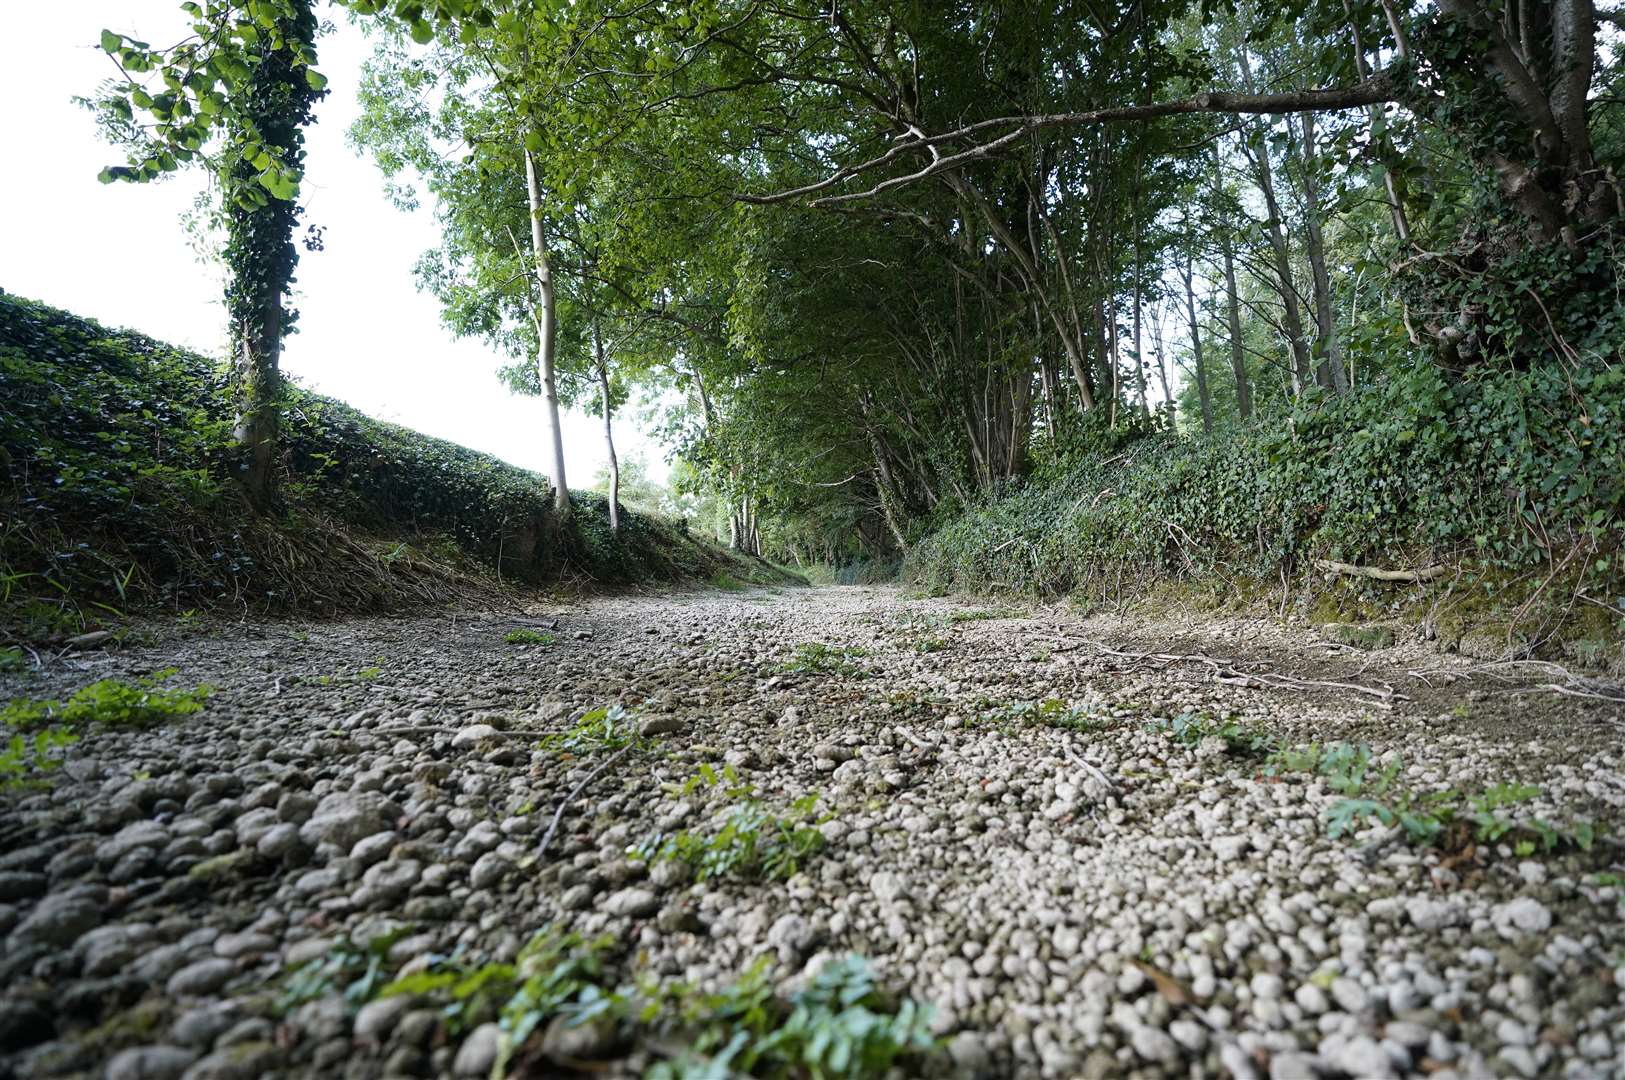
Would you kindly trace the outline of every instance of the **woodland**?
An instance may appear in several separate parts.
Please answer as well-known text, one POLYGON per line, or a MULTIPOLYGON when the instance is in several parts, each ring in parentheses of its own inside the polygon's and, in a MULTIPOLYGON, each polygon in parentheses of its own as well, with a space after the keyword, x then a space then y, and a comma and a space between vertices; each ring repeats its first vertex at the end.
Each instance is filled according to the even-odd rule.
POLYGON ((562 4, 358 0, 332 7, 276 2, 184 4, 195 35, 164 49, 108 32, 101 43, 121 71, 93 100, 107 135, 130 151, 103 179, 142 182, 194 164, 212 171, 224 234, 242 488, 261 511, 276 505, 280 339, 297 315, 284 301, 301 249, 302 131, 327 84, 317 59, 323 18, 361 20, 376 41, 350 140, 379 164, 388 196, 405 206, 431 199, 443 236, 415 270, 453 332, 482 338, 511 361, 503 377, 545 405, 555 511, 571 511, 556 411, 572 403, 602 415, 611 453, 618 414, 635 396, 657 401, 685 483, 734 549, 798 564, 897 566, 932 584, 1076 591, 1103 573, 1296 576, 1323 562, 1469 565, 1486 580, 1562 578, 1580 604, 1610 609, 1622 496, 1618 406, 1616 15, 1591 3, 995 4, 826 3, 562 4))

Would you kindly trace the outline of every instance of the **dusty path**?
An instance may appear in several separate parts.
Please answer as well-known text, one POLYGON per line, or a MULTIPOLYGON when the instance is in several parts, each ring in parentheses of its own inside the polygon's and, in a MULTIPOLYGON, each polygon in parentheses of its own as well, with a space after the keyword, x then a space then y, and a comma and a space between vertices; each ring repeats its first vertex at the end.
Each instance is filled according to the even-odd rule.
MULTIPOLYGON (((765 954, 788 985, 848 951, 868 956, 885 987, 932 1004, 942 1047, 914 1073, 1007 1076, 1619 1075, 1625 1072, 1625 926, 1617 840, 1543 852, 1540 832, 1515 827, 1493 842, 1451 825, 1441 846, 1419 846, 1367 819, 1333 839, 1327 819, 1354 767, 1276 748, 1366 740, 1376 752, 1358 796, 1427 816, 1423 793, 1454 789, 1462 819, 1481 809, 1508 826, 1538 818, 1572 837, 1589 821, 1618 833, 1625 818, 1621 706, 1526 690, 1504 669, 1458 680, 1464 664, 1407 647, 1368 654, 1327 648, 1308 633, 1243 622, 1173 626, 909 598, 890 589, 825 589, 600 599, 555 610, 302 625, 249 623, 66 660, 33 677, 0 676, 5 696, 58 697, 94 679, 179 668, 174 685, 215 684, 207 711, 146 732, 87 732, 47 794, 0 793, 0 1074, 217 1077, 480 1075, 499 1045, 491 1015, 446 1015, 434 996, 364 1002, 387 977, 441 964, 509 960, 544 925, 613 935, 604 980, 728 985, 765 954), (660 830, 708 838, 747 802, 749 787, 762 813, 800 821, 797 800, 822 838, 777 880, 733 872, 696 883, 688 863, 627 858, 660 830), (632 713, 607 731, 575 723, 585 711, 619 703, 632 713), (512 645, 503 636, 520 626, 550 628, 551 644, 512 645), (1140 658, 1148 652, 1241 659, 1235 666, 1140 658), (562 799, 574 792, 540 860, 535 855, 562 799), (653 733, 624 750, 628 723, 653 733)), ((609 1057, 611 1074, 632 1072, 674 1050, 606 1032, 570 1049, 609 1057)), ((560 1063, 530 1055, 529 1075, 562 1075, 560 1063)))

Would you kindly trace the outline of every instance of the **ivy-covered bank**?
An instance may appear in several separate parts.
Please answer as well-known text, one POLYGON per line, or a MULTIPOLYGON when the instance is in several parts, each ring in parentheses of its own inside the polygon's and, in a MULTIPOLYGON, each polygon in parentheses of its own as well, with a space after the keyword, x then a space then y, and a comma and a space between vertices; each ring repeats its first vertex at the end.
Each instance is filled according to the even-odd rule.
POLYGON ((205 357, 11 295, 0 297, 0 615, 22 636, 45 637, 79 629, 97 613, 159 604, 183 611, 227 602, 240 608, 318 612, 373 609, 444 596, 478 577, 536 583, 609 584, 762 573, 761 564, 727 553, 672 524, 624 513, 619 538, 609 532, 603 497, 583 493, 571 523, 562 529, 552 516, 546 479, 458 445, 374 420, 339 402, 290 386, 286 414, 286 513, 269 518, 248 512, 228 470, 233 407, 225 369, 205 357))
POLYGON ((1227 596, 1247 596, 1313 581, 1315 598, 1374 616, 1422 601, 1435 616, 1465 612, 1509 626, 1512 640, 1534 643, 1558 630, 1617 638, 1625 621, 1625 424, 1625 370, 1552 364, 1532 371, 1495 372, 1451 381, 1434 368, 1203 439, 1167 428, 1074 431, 1040 450, 1034 476, 1001 496, 951 515, 913 547, 904 565, 904 579, 924 589, 1122 596, 1126 590, 1172 579, 1213 586, 1227 596), (1383 582, 1351 572, 1354 568, 1416 570, 1421 581, 1383 582))

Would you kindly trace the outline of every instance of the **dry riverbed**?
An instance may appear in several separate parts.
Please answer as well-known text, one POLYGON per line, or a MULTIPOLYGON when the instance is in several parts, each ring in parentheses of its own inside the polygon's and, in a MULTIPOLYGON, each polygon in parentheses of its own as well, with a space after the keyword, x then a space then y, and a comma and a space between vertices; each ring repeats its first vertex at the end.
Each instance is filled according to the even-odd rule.
POLYGON ((898 1076, 1614 1076, 1625 1074, 1622 705, 1540 689, 1551 673, 1517 666, 1485 669, 1408 644, 1369 653, 1328 645, 1307 629, 1249 621, 1169 623, 914 598, 880 587, 600 598, 553 608, 300 625, 264 621, 154 634, 145 644, 67 656, 30 675, 0 675, 4 697, 62 698, 94 680, 178 669, 164 687, 214 686, 204 711, 143 730, 86 727, 45 790, 0 792, 0 1077, 485 1076, 505 1053, 503 963, 536 974, 535 939, 587 956, 564 935, 605 936, 582 980, 630 999, 572 1026, 533 1009, 536 1034, 512 1062, 518 1075, 632 1074, 689 1066, 675 1012, 756 972, 784 998, 860 953, 893 1011, 907 998, 932 1006, 898 1076), (485 971, 501 994, 459 993, 432 977, 485 971))

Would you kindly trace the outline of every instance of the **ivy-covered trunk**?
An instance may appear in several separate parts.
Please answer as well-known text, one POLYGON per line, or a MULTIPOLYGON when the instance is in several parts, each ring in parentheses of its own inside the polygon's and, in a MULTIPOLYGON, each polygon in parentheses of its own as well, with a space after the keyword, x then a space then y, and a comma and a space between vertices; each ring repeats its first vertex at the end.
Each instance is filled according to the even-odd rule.
POLYGON ((283 306, 299 258, 293 236, 301 208, 296 204, 298 175, 302 174, 304 129, 322 92, 308 71, 318 24, 308 0, 296 0, 276 23, 277 34, 260 36, 265 43, 252 66, 243 103, 231 120, 228 145, 253 151, 237 153, 223 175, 227 239, 225 254, 228 282, 225 294, 239 402, 234 438, 239 450, 238 474, 249 503, 260 513, 274 509, 278 502, 278 472, 283 385, 279 365, 282 339, 298 316, 283 306), (279 160, 284 171, 267 173, 269 160, 279 160))

